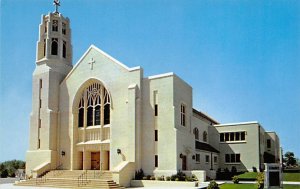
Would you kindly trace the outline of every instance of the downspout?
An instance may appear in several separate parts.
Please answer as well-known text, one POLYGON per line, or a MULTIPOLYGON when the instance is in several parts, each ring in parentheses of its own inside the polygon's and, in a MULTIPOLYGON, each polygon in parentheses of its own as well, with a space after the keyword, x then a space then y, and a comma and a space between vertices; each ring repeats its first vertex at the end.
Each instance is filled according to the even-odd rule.
POLYGON ((213 153, 211 151, 211 169, 209 170, 213 170, 213 156, 212 155, 213 153))

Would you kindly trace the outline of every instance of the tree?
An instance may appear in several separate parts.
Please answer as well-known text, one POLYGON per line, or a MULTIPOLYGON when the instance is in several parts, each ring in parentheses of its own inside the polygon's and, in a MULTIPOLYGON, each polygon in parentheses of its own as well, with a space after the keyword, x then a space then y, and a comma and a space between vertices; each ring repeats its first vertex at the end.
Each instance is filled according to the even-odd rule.
POLYGON ((294 157, 294 153, 293 152, 289 152, 289 151, 285 153, 284 158, 285 156, 284 161, 286 162, 287 166, 292 166, 296 164, 296 158, 294 157))

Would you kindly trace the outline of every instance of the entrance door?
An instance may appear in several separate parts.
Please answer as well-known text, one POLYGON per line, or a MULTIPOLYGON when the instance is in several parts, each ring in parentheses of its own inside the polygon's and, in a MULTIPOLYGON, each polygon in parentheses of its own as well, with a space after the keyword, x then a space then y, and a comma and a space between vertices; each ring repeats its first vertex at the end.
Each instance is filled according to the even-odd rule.
POLYGON ((186 164, 187 163, 186 160, 186 156, 182 156, 182 170, 186 170, 187 169, 186 164))
POLYGON ((91 169, 94 170, 99 170, 100 168, 100 152, 91 152, 91 169))

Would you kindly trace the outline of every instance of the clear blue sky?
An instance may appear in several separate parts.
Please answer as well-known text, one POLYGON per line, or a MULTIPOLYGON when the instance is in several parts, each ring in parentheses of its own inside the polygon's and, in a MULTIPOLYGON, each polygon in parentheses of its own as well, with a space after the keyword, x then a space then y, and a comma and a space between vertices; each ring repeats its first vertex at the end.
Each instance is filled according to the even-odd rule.
MULTIPOLYGON (((275 131, 279 134, 283 148, 295 152, 299 158, 300 154, 300 0, 290 0, 250 0, 246 1, 228 0, 216 0, 212 1, 202 0, 89 0, 62 0, 60 10, 64 16, 69 17, 71 21, 73 48, 73 63, 74 65, 92 43, 130 67, 137 66, 143 66, 146 76, 168 72, 174 72, 193 87, 193 103, 195 108, 207 113, 221 123, 251 121, 259 121, 266 130, 275 131)), ((29 118, 31 110, 31 86, 32 73, 35 66, 36 44, 38 37, 38 27, 42 15, 54 10, 51 0, 1 0, 1 56, 0 121, 0 161, 15 159, 25 159, 25 152, 28 146, 29 136, 29 118)))

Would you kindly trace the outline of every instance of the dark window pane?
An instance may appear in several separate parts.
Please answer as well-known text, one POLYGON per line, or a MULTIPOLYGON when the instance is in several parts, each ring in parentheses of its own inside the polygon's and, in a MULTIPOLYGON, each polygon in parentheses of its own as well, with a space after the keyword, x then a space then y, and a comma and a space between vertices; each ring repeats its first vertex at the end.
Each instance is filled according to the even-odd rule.
POLYGON ((267 139, 267 148, 271 148, 271 140, 269 139, 267 139))
POLYGON ((239 141, 240 139, 240 133, 238 132, 235 133, 236 137, 235 135, 236 139, 234 140, 239 141))
POLYGON ((224 133, 220 133, 220 141, 223 142, 224 142, 224 133))
POLYGON ((234 163, 235 162, 236 162, 235 154, 231 154, 230 157, 231 155, 230 160, 230 162, 234 163))
POLYGON ((226 163, 230 163, 230 156, 231 155, 227 154, 225 156, 225 161, 226 163))
POLYGON ((96 106, 95 109, 94 115, 95 113, 94 118, 95 116, 95 124, 93 125, 100 125, 101 115, 100 117, 100 113, 101 109, 100 111, 100 106, 96 106))
POLYGON ((155 167, 158 167, 158 155, 155 155, 155 167))
POLYGON ((107 103, 104 107, 104 124, 110 124, 110 105, 108 104, 107 103))
POLYGON ((66 58, 66 42, 64 40, 63 47, 63 58, 66 58))
POLYGON ((155 141, 158 141, 158 130, 155 130, 155 141))
POLYGON ((240 159, 240 154, 236 154, 236 162, 241 162, 240 159))
POLYGON ((58 53, 58 45, 57 41, 53 40, 51 46, 51 54, 53 55, 57 55, 58 53))
POLYGON ((87 112, 87 126, 92 126, 93 124, 93 107, 88 107, 87 112))
POLYGON ((229 141, 229 133, 225 133, 225 141, 229 141))
POLYGON ((84 119, 84 109, 82 108, 79 109, 78 120, 78 127, 83 127, 84 119))
POLYGON ((230 141, 234 141, 234 137, 235 133, 230 133, 230 141))
POLYGON ((241 140, 245 140, 245 132, 241 132, 241 140))
POLYGON ((158 114, 158 106, 159 105, 155 104, 155 116, 159 115, 158 114))

